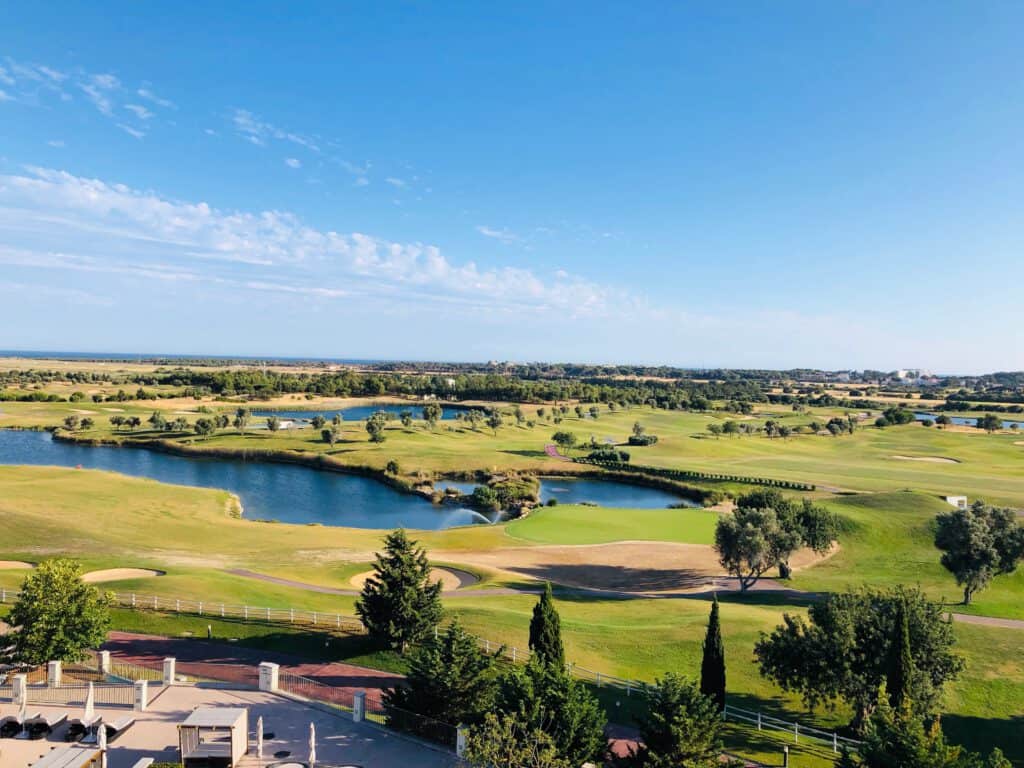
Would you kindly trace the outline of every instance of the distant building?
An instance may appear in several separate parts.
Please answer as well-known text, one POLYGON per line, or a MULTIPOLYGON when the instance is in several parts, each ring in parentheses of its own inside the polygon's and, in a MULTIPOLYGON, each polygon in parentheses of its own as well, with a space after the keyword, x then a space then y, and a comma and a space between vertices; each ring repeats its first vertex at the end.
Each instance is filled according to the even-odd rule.
POLYGON ((943 496, 944 500, 952 506, 961 509, 967 509, 968 505, 968 496, 956 495, 954 496, 943 496))

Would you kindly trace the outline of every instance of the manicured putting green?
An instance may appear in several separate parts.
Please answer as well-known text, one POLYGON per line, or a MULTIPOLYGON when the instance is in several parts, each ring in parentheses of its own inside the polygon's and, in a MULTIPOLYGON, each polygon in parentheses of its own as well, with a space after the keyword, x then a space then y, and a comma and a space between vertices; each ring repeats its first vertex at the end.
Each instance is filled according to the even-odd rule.
POLYGON ((609 508, 581 505, 561 505, 535 509, 528 517, 508 523, 506 529, 510 536, 537 543, 566 545, 597 544, 634 540, 706 544, 712 544, 717 513, 701 509, 631 509, 609 508))

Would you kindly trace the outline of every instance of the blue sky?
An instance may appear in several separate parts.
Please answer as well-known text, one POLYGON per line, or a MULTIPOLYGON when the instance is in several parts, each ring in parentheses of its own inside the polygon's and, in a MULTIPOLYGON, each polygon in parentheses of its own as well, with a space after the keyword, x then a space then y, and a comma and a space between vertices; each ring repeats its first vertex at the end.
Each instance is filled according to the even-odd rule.
POLYGON ((1024 345, 1019 343, 1024 289, 1024 6, 1018 3, 834 3, 325 3, 321 5, 121 3, 16 4, 3 10, 0 48, 0 348, 391 358, 558 360, 735 366, 923 367, 950 372, 1024 368, 1024 345))

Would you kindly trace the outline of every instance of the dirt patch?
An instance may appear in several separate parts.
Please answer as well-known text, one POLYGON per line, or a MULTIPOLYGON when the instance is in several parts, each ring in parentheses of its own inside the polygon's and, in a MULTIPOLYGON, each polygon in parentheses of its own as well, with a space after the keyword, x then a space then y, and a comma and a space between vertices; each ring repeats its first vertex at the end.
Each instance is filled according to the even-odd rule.
POLYGON ((951 464, 957 464, 962 463, 958 460, 946 457, 932 456, 918 456, 892 455, 891 459, 907 461, 915 461, 932 463, 951 464))
POLYGON ((36 566, 30 563, 21 561, 4 560, 0 560, 0 571, 7 570, 19 570, 32 569, 36 566))
POLYGON ((87 583, 97 583, 163 576, 166 572, 152 569, 132 568, 114 568, 94 571, 86 573, 82 576, 82 580, 87 583))
POLYGON ((93 410, 79 409, 72 409, 73 412, 80 414, 92 415, 98 412, 93 410))
MULTIPOLYGON (((473 574, 463 570, 444 568, 433 568, 431 572, 431 581, 435 583, 440 581, 442 585, 442 591, 447 592, 462 588, 476 583, 480 580, 473 574)), ((368 579, 374 574, 372 570, 352 577, 351 584, 357 589, 361 590, 368 579)))

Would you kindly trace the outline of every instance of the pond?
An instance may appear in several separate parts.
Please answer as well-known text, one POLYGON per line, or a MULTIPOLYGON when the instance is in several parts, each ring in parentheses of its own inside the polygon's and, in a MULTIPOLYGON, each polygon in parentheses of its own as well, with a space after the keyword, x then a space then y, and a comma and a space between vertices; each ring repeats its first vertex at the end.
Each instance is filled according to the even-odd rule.
MULTIPOLYGON (((403 411, 411 411, 415 420, 422 420, 422 413, 425 403, 413 403, 405 404, 387 403, 352 406, 345 408, 330 410, 272 409, 252 409, 253 418, 263 418, 273 415, 283 419, 303 421, 308 421, 319 415, 330 421, 334 415, 340 413, 344 421, 349 422, 366 420, 376 411, 384 411, 397 420, 403 411)), ((465 407, 442 403, 442 420, 454 420, 458 413, 469 409, 465 407)))
MULTIPOLYGON (((228 490, 240 496, 247 520, 263 519, 298 524, 317 524, 376 529, 389 529, 401 526, 413 529, 438 530, 456 526, 494 522, 475 510, 449 505, 437 506, 418 496, 402 493, 374 479, 298 466, 265 462, 185 457, 146 450, 111 446, 89 446, 54 440, 48 432, 0 430, 0 464, 52 465, 106 470, 175 484, 228 490)), ((562 504, 588 500, 607 506, 657 508, 681 501, 677 496, 654 489, 620 483, 562 479, 542 481, 542 500, 555 496, 562 504)), ((466 484, 470 493, 474 484, 466 484)))
MULTIPOLYGON (((589 503, 604 507, 643 509, 658 509, 680 504, 700 508, 701 504, 660 489, 618 482, 586 478, 542 477, 540 481, 540 495, 542 504, 556 498, 559 504, 574 504, 589 503)), ((452 487, 464 494, 470 494, 478 483, 442 480, 435 483, 436 488, 452 487)))
MULTIPOLYGON (((977 417, 949 416, 951 423, 956 425, 971 426, 976 426, 977 417)), ((1010 430, 1015 423, 1019 429, 1024 429, 1024 421, 1012 420, 1004 420, 1002 423, 1002 428, 1010 430)), ((914 414, 917 421, 931 420, 933 421, 937 418, 938 414, 926 413, 919 412, 914 414)))

